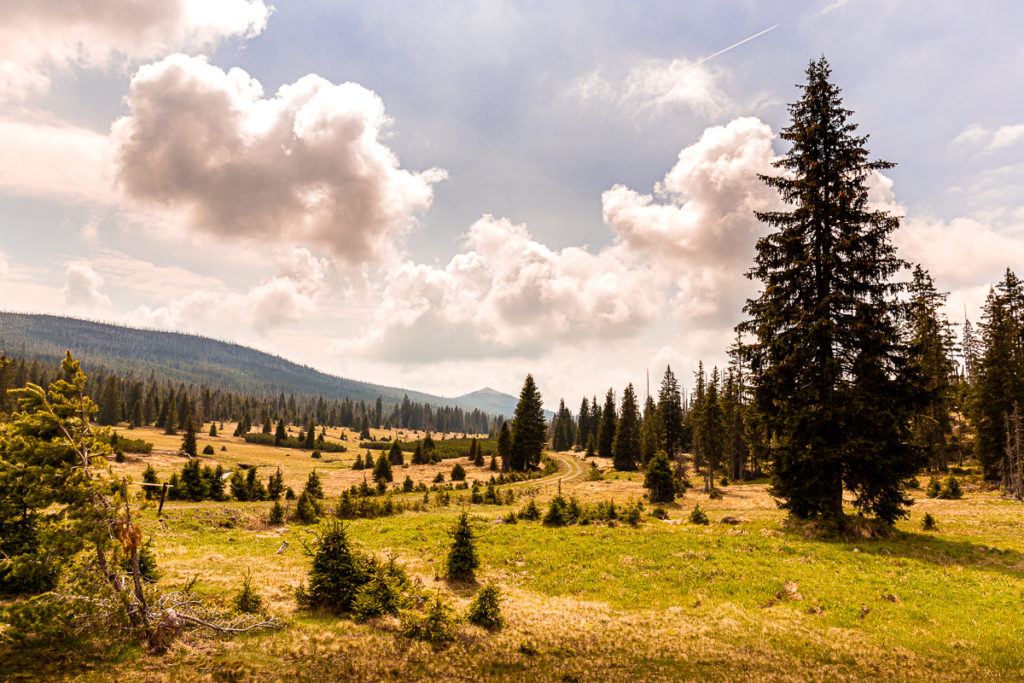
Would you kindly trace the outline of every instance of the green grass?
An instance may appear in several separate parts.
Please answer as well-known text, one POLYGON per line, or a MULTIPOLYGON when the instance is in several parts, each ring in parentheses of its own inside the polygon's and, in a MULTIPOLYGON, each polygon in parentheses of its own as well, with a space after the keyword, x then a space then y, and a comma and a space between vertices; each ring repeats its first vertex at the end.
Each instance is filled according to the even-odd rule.
MULTIPOLYGON (((760 484, 732 484, 718 501, 694 490, 668 508, 666 523, 647 516, 640 527, 595 525, 548 528, 536 522, 493 524, 508 507, 471 506, 481 559, 480 582, 494 581, 502 588, 507 626, 494 634, 465 624, 454 643, 438 650, 402 637, 396 620, 388 618, 363 624, 298 611, 292 593, 309 566, 301 544, 312 537, 314 527, 267 528, 263 523, 269 503, 181 505, 165 507, 166 530, 155 534, 163 588, 175 588, 194 576, 202 596, 228 602, 248 570, 272 612, 290 620, 284 631, 225 640, 187 637, 166 655, 157 658, 132 648, 84 658, 19 657, 15 675, 23 678, 64 677, 92 680, 296 679, 303 680, 675 680, 692 678, 784 680, 947 679, 1020 679, 1024 670, 1024 536, 1018 531, 1022 506, 969 484, 963 501, 920 500, 893 538, 835 541, 805 537, 805 527, 788 525, 760 484), (693 526, 685 520, 696 502, 710 514, 710 526, 693 526), (925 512, 938 519, 938 532, 919 531, 925 512), (748 520, 736 526, 717 523, 726 513, 748 520)), ((360 548, 384 555, 393 552, 427 591, 445 590, 463 611, 475 593, 474 587, 449 587, 439 579, 450 540, 448 534, 458 506, 348 523, 351 537, 360 548)), ((591 501, 613 498, 618 503, 642 497, 639 475, 587 482, 581 477, 564 484, 563 493, 591 501)), ((542 506, 555 490, 551 479, 528 484, 542 506)), ((148 529, 155 529, 154 507, 143 512, 148 529)))

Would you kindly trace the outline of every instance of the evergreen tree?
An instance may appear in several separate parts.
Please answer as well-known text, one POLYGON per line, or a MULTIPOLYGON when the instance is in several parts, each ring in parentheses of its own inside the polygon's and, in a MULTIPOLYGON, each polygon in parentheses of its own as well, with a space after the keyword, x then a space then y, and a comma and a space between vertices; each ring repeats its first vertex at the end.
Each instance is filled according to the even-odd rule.
POLYGON ((422 445, 422 442, 417 442, 411 461, 412 465, 420 465, 427 464, 429 461, 425 458, 422 445))
POLYGON ((277 424, 274 436, 274 446, 276 447, 281 445, 287 438, 286 426, 283 419, 280 419, 277 424))
POLYGON ((899 305, 895 298, 901 287, 891 279, 905 264, 896 255, 889 236, 900 225, 897 218, 868 206, 867 182, 872 173, 892 167, 892 163, 868 160, 864 137, 856 136, 849 110, 843 108, 839 89, 829 81, 830 69, 824 58, 810 63, 801 99, 790 107, 792 122, 780 135, 793 146, 776 165, 784 174, 761 177, 794 211, 757 212, 758 219, 775 230, 757 242, 755 264, 747 276, 762 282, 763 292, 744 306, 749 318, 738 329, 754 338, 743 350, 749 358, 756 399, 773 435, 772 491, 782 507, 801 518, 822 516, 843 528, 843 487, 856 492, 855 507, 890 523, 904 515, 909 502, 902 483, 919 469, 920 461, 908 443, 909 417, 919 399, 898 330, 899 305))
POLYGON ((245 477, 242 473, 241 469, 236 468, 233 472, 230 481, 230 493, 236 500, 244 502, 249 500, 249 495, 245 477))
POLYGON ((478 467, 484 467, 484 458, 483 451, 482 447, 478 444, 476 439, 474 438, 472 442, 472 447, 471 447, 475 454, 473 460, 473 464, 478 467))
POLYGON ((209 477, 206 483, 207 487, 207 494, 210 499, 217 501, 222 501, 226 499, 224 492, 225 484, 224 471, 222 466, 219 463, 213 470, 212 477, 209 477))
POLYGON ((195 429, 192 421, 192 417, 188 416, 185 422, 184 431, 185 431, 182 443, 180 447, 182 452, 187 453, 191 458, 196 458, 198 454, 195 429))
POLYGON ((699 445, 699 449, 696 455, 703 466, 705 474, 705 492, 710 492, 714 490, 714 470, 721 462, 724 453, 725 443, 725 422, 721 404, 718 397, 719 373, 717 367, 713 371, 712 375, 706 386, 705 395, 698 410, 696 418, 696 432, 698 436, 696 440, 699 445))
POLYGON ((200 464, 198 459, 192 459, 184 464, 181 471, 180 482, 183 489, 183 496, 193 501, 202 501, 206 497, 207 491, 207 487, 206 483, 203 479, 201 472, 200 464))
POLYGON ((393 475, 391 465, 387 455, 382 452, 376 461, 373 471, 373 479, 377 481, 393 482, 393 475))
POLYGON ((511 435, 508 422, 503 420, 502 422, 497 441, 497 455, 501 462, 501 468, 504 473, 510 471, 511 465, 511 435))
POLYGON ((165 434, 170 435, 177 435, 177 430, 178 420, 177 403, 172 389, 164 404, 164 411, 161 417, 165 434))
POLYGON ((585 396, 581 402, 577 423, 574 445, 579 450, 583 450, 586 446, 588 440, 590 428, 590 409, 588 400, 585 396))
POLYGON ((684 448, 683 438, 683 418, 682 399, 678 382, 669 365, 667 367, 660 386, 658 398, 658 410, 662 431, 663 439, 661 447, 664 449, 670 460, 675 458, 684 448))
MULTIPOLYGON (((142 475, 142 482, 148 484, 159 484, 160 482, 156 471, 151 464, 148 464, 142 475)), ((150 500, 158 495, 159 488, 152 486, 145 486, 143 489, 146 500, 150 500)))
POLYGON ((100 408, 97 420, 100 425, 113 426, 119 422, 121 413, 120 394, 117 379, 114 375, 110 375, 104 383, 100 401, 100 408))
POLYGON ((310 419, 305 437, 303 447, 310 450, 315 449, 315 423, 310 419))
POLYGON ((612 458, 613 454, 613 448, 617 423, 614 393, 611 387, 607 393, 605 403, 600 416, 597 433, 597 456, 604 458, 612 458))
POLYGON ((641 429, 640 463, 644 468, 660 448, 663 442, 663 430, 659 412, 653 398, 648 396, 645 404, 641 429))
POLYGON ((511 429, 511 446, 510 469, 514 471, 524 471, 539 464, 545 441, 546 427, 542 397, 534 382, 532 375, 528 374, 524 382, 513 418, 511 429))
POLYGON ((404 464, 404 455, 400 443, 396 438, 392 443, 388 453, 388 460, 391 466, 400 466, 404 464))
POLYGON ((615 469, 622 471, 629 471, 637 469, 637 463, 640 458, 640 417, 633 386, 630 382, 623 393, 620 416, 618 421, 613 444, 613 461, 615 469))
POLYGON ((449 581, 464 582, 472 582, 475 578, 475 571, 479 566, 479 561, 476 553, 474 536, 470 526, 468 514, 463 510, 450 533, 452 541, 446 564, 447 569, 446 576, 449 581))
POLYGON ((1024 316, 1024 285, 1011 270, 1007 269, 1003 279, 995 288, 990 290, 983 308, 981 328, 981 353, 977 363, 972 401, 972 414, 975 430, 974 451, 988 479, 996 479, 1003 475, 1007 426, 1007 416, 1013 413, 1015 403, 1024 404, 1024 316))
POLYGON ((659 450, 651 459, 647 465, 644 482, 644 486, 648 489, 650 502, 657 503, 673 502, 675 498, 676 486, 671 463, 665 451, 659 450))
POLYGON ((211 422, 211 423, 209 431, 209 436, 212 437, 216 437, 217 435, 217 427, 215 422, 211 422))
POLYGON ((307 481, 303 490, 317 500, 323 500, 325 496, 323 491, 321 479, 315 469, 308 476, 307 481))
POLYGON ((284 492, 284 488, 283 475, 279 466, 268 480, 267 489, 268 499, 276 501, 280 499, 284 492))
POLYGON ((920 265, 914 267, 913 279, 910 289, 909 314, 907 320, 907 335, 911 350, 910 363, 917 373, 927 394, 927 402, 914 416, 912 431, 912 443, 924 453, 932 467, 945 471, 951 444, 955 370, 952 357, 954 338, 950 325, 941 311, 947 296, 936 291, 933 279, 920 265))

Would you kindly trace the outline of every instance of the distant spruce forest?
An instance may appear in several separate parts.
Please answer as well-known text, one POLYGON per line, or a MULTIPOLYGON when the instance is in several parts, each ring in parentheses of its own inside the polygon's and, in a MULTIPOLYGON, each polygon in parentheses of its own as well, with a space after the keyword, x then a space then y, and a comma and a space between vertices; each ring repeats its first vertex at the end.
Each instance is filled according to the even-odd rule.
POLYGON ((0 312, 0 348, 13 362, 0 373, 0 411, 9 413, 14 406, 4 390, 31 382, 45 386, 59 374, 61 360, 69 349, 89 376, 89 392, 102 405, 111 403, 115 389, 119 409, 118 420, 136 424, 154 424, 170 398, 175 402, 180 420, 189 412, 198 420, 262 422, 268 419, 303 425, 313 418, 318 424, 356 428, 389 426, 437 431, 480 433, 491 432, 499 417, 513 413, 516 398, 487 388, 454 399, 340 378, 246 347, 189 334, 132 328, 60 316, 0 312))

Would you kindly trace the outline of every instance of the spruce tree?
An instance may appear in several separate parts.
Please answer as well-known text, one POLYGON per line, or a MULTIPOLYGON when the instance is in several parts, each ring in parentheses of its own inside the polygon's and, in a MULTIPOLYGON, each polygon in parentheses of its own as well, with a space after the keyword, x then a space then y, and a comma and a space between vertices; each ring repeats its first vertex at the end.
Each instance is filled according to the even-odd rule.
POLYGON ((613 454, 613 448, 617 423, 614 393, 611 387, 607 393, 605 403, 601 413, 597 431, 597 456, 604 458, 612 458, 613 454))
POLYGON ((681 452, 684 447, 683 438, 683 418, 682 399, 678 382, 669 365, 667 367, 660 386, 658 398, 658 410, 663 436, 662 447, 670 459, 674 459, 677 453, 681 452))
POLYGON ((669 503, 674 501, 676 489, 671 463, 665 451, 659 450, 651 459, 647 465, 645 474, 644 485, 649 491, 649 498, 651 503, 669 503))
POLYGON ((645 404, 641 429, 640 463, 644 468, 650 460, 661 447, 663 440, 663 430, 659 412, 653 398, 648 396, 645 404))
POLYGON ((168 435, 176 435, 178 422, 177 403, 172 389, 164 405, 164 412, 162 416, 162 425, 164 429, 164 433, 168 435))
POLYGON ((838 88, 830 82, 830 67, 824 58, 809 64, 800 100, 790 106, 792 122, 780 135, 792 145, 786 155, 774 164, 784 172, 777 176, 760 176, 794 210, 757 212, 758 219, 774 230, 757 242, 755 263, 747 276, 762 283, 763 291, 743 308, 749 317, 738 330, 754 340, 743 348, 752 372, 755 396, 773 438, 772 491, 783 507, 800 518, 823 517, 844 528, 843 489, 854 491, 856 508, 891 523, 905 514, 909 501, 902 484, 919 469, 920 460, 908 443, 910 416, 919 398, 899 332, 897 294, 902 287, 892 279, 906 264, 896 256, 890 237, 899 219, 868 206, 868 181, 873 173, 892 167, 887 161, 869 161, 865 137, 856 135, 838 88))
POLYGON ((705 492, 714 491, 714 471, 722 459, 725 447, 725 420, 719 398, 719 373, 716 366, 706 387, 705 394, 698 409, 695 424, 699 449, 695 454, 704 469, 705 477, 705 492))
POLYGON ((323 491, 321 479, 315 469, 308 476, 304 489, 309 495, 318 500, 323 500, 325 496, 323 491))
POLYGON ((472 582, 475 578, 475 571, 479 566, 479 561, 476 553, 474 536, 469 523, 468 513, 463 510, 449 535, 453 538, 446 563, 446 577, 449 581, 464 582, 472 582))
POLYGON ((633 385, 629 383, 623 393, 620 415, 617 425, 613 445, 613 461, 615 469, 622 471, 629 471, 637 469, 637 463, 640 458, 640 417, 633 385))
POLYGON ((473 464, 478 467, 484 467, 484 459, 483 448, 478 444, 476 439, 474 438, 472 442, 475 453, 473 461, 473 464))
POLYGON ((187 454, 192 458, 196 458, 198 454, 195 429, 191 415, 186 418, 184 429, 185 432, 181 446, 181 451, 187 454))
POLYGON ((523 385, 511 425, 511 446, 510 469, 514 471, 524 471, 539 464, 546 437, 546 425, 542 398, 532 376, 528 374, 523 385))
POLYGON ((284 488, 283 475, 279 466, 268 480, 267 489, 268 499, 276 501, 280 499, 284 492, 284 488))
POLYGON ((511 435, 508 422, 503 420, 502 422, 497 441, 497 455, 501 462, 501 471, 508 472, 511 468, 511 435))
POLYGON ((389 463, 393 466, 400 466, 404 464, 404 455, 400 443, 396 438, 392 443, 388 453, 388 457, 389 463))
POLYGON ((287 438, 287 434, 285 424, 283 419, 280 419, 277 424, 274 436, 274 446, 276 447, 281 445, 287 438))
POLYGON ((310 450, 315 449, 315 426, 314 421, 310 420, 304 440, 303 447, 310 450))
POLYGON ((111 426, 115 425, 119 422, 121 413, 120 395, 117 378, 113 375, 110 375, 104 384, 100 399, 99 412, 97 420, 100 425, 111 426))
POLYGON ((379 456, 374 466, 373 473, 373 479, 377 481, 393 482, 393 475, 391 465, 387 455, 382 452, 379 456))

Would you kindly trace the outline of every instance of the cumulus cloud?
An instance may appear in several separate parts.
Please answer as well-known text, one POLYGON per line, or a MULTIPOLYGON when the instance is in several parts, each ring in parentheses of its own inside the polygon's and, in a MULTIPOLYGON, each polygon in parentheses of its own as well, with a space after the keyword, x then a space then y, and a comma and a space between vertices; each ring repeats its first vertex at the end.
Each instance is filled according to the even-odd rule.
POLYGON ((234 292, 221 288, 195 290, 158 307, 140 306, 129 317, 135 324, 172 329, 185 329, 234 337, 241 327, 262 334, 274 328, 301 321, 316 312, 318 300, 324 292, 329 266, 328 260, 316 257, 303 247, 280 251, 275 254, 276 275, 265 279, 245 292, 234 292))
POLYGON ((723 316, 735 316, 750 288, 741 275, 751 262, 755 243, 763 228, 753 213, 779 207, 779 201, 775 193, 758 179, 757 174, 773 173, 772 131, 768 125, 754 117, 736 118, 727 125, 707 128, 698 141, 682 150, 675 165, 655 188, 654 195, 641 193, 619 184, 602 194, 602 211, 605 222, 631 249, 644 254, 678 274, 676 304, 685 317, 720 324, 723 316))
POLYGON ((681 59, 668 60, 652 59, 635 64, 622 78, 605 78, 599 69, 585 75, 576 82, 573 90, 581 99, 602 102, 612 102, 635 115, 657 115, 674 108, 686 108, 708 117, 720 115, 729 107, 730 100, 718 85, 721 72, 708 64, 681 59))
POLYGON ((261 0, 163 0, 159 2, 139 2, 135 0, 36 0, 32 2, 3 2, 3 21, 0 25, 0 98, 18 99, 47 91, 52 71, 75 65, 92 68, 104 68, 121 61, 148 59, 175 49, 210 49, 221 39, 231 36, 251 37, 264 31, 271 9, 261 0))
POLYGON ((132 80, 128 102, 132 113, 115 123, 113 133, 118 145, 118 178, 128 197, 144 205, 159 206, 186 214, 188 225, 199 231, 224 236, 304 241, 328 248, 337 256, 356 262, 383 258, 395 240, 413 225, 416 215, 432 204, 433 184, 446 176, 436 168, 417 174, 400 168, 397 157, 379 139, 390 123, 379 96, 354 82, 335 85, 315 75, 306 76, 265 99, 260 83, 238 68, 226 72, 200 59, 178 54, 141 68, 132 80))
POLYGON ((953 141, 953 146, 967 147, 981 150, 990 153, 1012 147, 1024 141, 1024 123, 1000 126, 997 129, 979 124, 973 124, 964 129, 953 141))
POLYGON ((70 306, 86 309, 109 309, 111 305, 109 297, 102 292, 103 280, 89 265, 74 263, 67 267, 67 281, 61 293, 64 303, 70 306))
MULTIPOLYGON (((467 251, 454 256, 443 269, 407 262, 390 275, 369 336, 357 343, 360 354, 385 361, 424 362, 448 359, 539 355, 548 345, 566 342, 581 343, 596 335, 605 341, 630 337, 661 313, 663 285, 651 269, 632 261, 632 255, 619 245, 595 254, 573 247, 555 251, 535 240, 523 225, 514 225, 508 220, 485 215, 470 228, 466 237, 467 251)), ((337 350, 352 350, 348 343, 337 350)))

